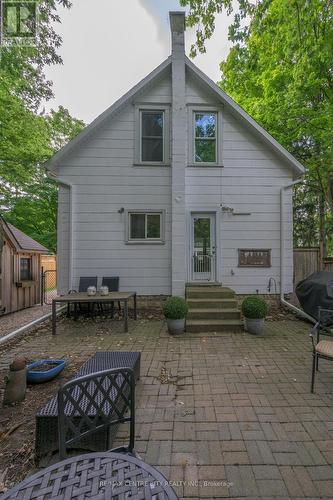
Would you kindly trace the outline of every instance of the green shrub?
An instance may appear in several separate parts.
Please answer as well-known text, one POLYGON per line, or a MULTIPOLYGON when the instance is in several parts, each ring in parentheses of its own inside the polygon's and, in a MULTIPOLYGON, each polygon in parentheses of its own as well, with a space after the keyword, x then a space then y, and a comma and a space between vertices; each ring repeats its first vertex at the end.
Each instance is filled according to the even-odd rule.
POLYGON ((181 319, 185 318, 188 311, 188 306, 185 300, 181 297, 174 296, 167 299, 164 305, 163 310, 165 317, 169 319, 181 319))
POLYGON ((245 317, 251 319, 261 319, 266 317, 268 310, 268 306, 265 300, 259 296, 250 296, 243 300, 242 307, 242 312, 245 317))

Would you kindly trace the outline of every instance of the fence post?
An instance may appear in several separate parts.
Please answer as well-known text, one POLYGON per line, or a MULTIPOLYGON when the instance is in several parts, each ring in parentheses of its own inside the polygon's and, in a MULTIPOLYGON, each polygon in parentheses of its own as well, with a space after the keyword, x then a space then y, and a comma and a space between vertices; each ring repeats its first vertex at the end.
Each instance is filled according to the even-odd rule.
POLYGON ((41 297, 40 302, 42 307, 44 303, 44 288, 45 284, 44 282, 45 278, 44 273, 44 268, 42 265, 41 270, 41 285, 40 289, 41 293, 41 297))

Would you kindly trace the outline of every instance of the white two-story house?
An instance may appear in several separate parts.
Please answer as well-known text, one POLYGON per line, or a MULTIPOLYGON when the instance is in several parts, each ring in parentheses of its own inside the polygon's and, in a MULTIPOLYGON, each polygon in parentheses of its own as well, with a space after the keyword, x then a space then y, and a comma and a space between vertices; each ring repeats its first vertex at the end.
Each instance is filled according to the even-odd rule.
POLYGON ((59 181, 58 238, 58 287, 60 294, 76 287, 81 276, 120 276, 120 290, 134 290, 143 295, 172 294, 183 295, 187 282, 215 282, 231 288, 238 294, 267 293, 269 279, 274 277, 272 293, 292 291, 293 263, 292 184, 304 174, 304 167, 186 57, 184 47, 185 18, 182 12, 170 13, 172 53, 162 64, 97 118, 48 162, 49 175, 59 181))

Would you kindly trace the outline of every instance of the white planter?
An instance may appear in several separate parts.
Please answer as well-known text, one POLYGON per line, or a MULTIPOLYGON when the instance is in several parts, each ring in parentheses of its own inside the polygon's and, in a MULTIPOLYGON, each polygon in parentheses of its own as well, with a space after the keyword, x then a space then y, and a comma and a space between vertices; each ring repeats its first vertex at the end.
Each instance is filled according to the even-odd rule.
POLYGON ((184 332, 185 326, 185 318, 181 319, 167 319, 168 332, 171 334, 179 334, 184 332))
POLYGON ((87 289, 87 295, 90 296, 95 296, 97 291, 95 286, 89 286, 87 289))
POLYGON ((264 318, 258 319, 246 318, 245 316, 245 328, 248 333, 256 335, 259 335, 263 333, 264 326, 265 320, 264 318))

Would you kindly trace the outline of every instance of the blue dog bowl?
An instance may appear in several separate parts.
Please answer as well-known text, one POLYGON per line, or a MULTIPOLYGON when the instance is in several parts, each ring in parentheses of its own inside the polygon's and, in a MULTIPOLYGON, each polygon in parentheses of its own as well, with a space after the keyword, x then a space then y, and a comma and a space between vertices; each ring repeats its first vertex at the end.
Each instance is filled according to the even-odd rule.
POLYGON ((65 360, 41 360, 30 364, 27 367, 27 382, 30 383, 37 384, 49 381, 55 378, 65 367, 65 360), (53 366, 48 370, 44 371, 34 371, 31 369, 43 365, 49 365, 53 366))

